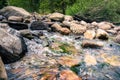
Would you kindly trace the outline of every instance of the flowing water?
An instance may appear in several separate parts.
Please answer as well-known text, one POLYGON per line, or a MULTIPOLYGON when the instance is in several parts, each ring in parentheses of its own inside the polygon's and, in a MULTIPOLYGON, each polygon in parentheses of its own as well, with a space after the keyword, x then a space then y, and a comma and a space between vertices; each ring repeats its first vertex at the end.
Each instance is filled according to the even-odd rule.
MULTIPOLYGON (((44 36, 40 36, 44 38, 35 37, 34 39, 30 40, 25 38, 26 43, 28 47, 28 51, 24 57, 20 60, 14 63, 6 65, 6 67, 8 75, 8 79, 11 80, 41 80, 39 79, 43 76, 43 72, 46 70, 48 71, 58 69, 58 74, 61 70, 68 69, 74 71, 78 76, 82 77, 83 80, 120 80, 120 63, 119 65, 120 59, 120 45, 110 40, 106 41, 102 41, 104 44, 105 45, 101 48, 91 49, 93 48, 83 48, 82 49, 81 44, 84 39, 82 36, 76 35, 67 35, 67 36, 59 34, 59 33, 48 32, 44 31, 44 36), (50 44, 56 41, 56 40, 59 41, 70 44, 73 44, 77 50, 79 50, 80 51, 76 54, 69 54, 59 53, 54 51, 49 48, 49 45, 52 45, 50 44), (64 56, 70 56, 73 58, 78 60, 79 62, 79 64, 75 66, 70 67, 66 66, 60 66, 57 62, 57 61, 59 58, 64 56), (89 58, 90 58, 89 60, 85 60, 89 58)), ((35 31, 33 32, 37 32, 39 31, 35 31)), ((93 41, 98 41, 96 40, 95 40, 93 41)))

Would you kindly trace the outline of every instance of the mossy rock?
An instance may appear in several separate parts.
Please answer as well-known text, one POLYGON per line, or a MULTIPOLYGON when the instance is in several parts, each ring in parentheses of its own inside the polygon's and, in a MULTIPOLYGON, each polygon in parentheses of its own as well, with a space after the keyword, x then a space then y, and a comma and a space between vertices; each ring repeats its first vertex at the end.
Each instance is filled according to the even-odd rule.
POLYGON ((66 43, 60 42, 55 42, 51 44, 53 45, 49 46, 51 47, 49 48, 55 52, 62 53, 71 54, 75 54, 79 52, 75 47, 73 44, 66 43))

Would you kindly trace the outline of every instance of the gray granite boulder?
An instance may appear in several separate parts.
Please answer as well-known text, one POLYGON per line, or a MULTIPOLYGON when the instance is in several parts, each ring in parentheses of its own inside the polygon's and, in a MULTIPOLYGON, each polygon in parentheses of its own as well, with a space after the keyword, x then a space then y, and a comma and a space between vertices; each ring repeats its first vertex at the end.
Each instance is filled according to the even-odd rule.
POLYGON ((19 32, 11 28, 7 27, 3 28, 0 28, 0 55, 4 63, 10 63, 16 61, 22 57, 24 56, 27 51, 27 49, 24 39, 20 36, 19 32))

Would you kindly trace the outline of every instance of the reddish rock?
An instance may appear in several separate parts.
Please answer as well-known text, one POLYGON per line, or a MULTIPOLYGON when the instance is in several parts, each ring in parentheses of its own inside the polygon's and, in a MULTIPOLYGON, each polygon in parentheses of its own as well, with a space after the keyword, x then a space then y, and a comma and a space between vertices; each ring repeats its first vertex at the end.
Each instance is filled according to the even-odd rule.
POLYGON ((60 72, 60 80, 83 80, 73 72, 70 70, 64 70, 60 72))
POLYGON ((71 31, 67 28, 61 28, 60 31, 61 33, 66 35, 70 33, 71 31))

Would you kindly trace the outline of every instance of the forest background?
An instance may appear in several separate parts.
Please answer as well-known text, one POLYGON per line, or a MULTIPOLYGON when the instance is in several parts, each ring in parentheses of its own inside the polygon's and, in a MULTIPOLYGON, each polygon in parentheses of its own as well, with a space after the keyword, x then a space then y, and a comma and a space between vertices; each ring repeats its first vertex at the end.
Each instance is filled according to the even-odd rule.
POLYGON ((30 12, 37 12, 41 14, 47 14, 55 12, 59 12, 67 15, 77 16, 79 18, 84 20, 88 22, 95 21, 108 21, 116 24, 120 24, 120 0, 0 0, 0 9, 4 7, 9 5, 12 6, 22 7, 23 8, 30 12))

